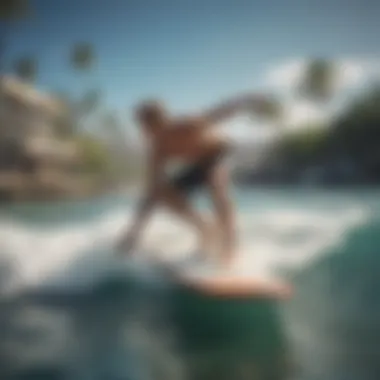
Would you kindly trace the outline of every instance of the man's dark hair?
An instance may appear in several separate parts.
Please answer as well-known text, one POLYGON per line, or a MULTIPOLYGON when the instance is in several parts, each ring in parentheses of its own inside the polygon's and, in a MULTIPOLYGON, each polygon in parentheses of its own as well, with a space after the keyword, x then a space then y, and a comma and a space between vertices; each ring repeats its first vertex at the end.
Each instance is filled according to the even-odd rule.
POLYGON ((139 119, 148 120, 155 120, 161 118, 166 113, 165 109, 163 105, 160 101, 156 100, 151 100, 141 103, 137 108, 136 113, 139 119))

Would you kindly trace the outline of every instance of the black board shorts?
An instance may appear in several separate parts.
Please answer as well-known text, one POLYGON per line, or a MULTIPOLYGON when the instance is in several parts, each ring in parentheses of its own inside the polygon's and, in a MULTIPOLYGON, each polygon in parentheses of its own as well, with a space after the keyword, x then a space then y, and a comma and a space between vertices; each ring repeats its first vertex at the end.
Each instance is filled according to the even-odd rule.
POLYGON ((189 194, 205 185, 208 178, 209 174, 215 166, 219 164, 222 159, 226 156, 229 150, 228 148, 225 148, 206 156, 192 164, 191 164, 169 180, 171 185, 182 193, 189 194))

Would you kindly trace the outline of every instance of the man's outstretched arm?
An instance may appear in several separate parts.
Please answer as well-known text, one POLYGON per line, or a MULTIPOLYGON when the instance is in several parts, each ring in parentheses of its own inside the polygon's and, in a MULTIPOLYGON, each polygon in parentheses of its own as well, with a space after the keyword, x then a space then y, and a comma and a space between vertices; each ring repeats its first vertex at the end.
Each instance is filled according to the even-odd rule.
POLYGON ((234 116, 240 112, 254 112, 259 110, 263 103, 269 101, 266 97, 256 94, 246 94, 228 100, 221 103, 207 111, 202 114, 202 119, 206 121, 210 125, 219 123, 224 121, 234 116))
POLYGON ((160 155, 156 153, 151 155, 148 164, 148 171, 145 195, 138 204, 135 216, 131 227, 123 238, 119 244, 119 248, 124 252, 127 253, 132 250, 135 246, 140 234, 145 226, 156 204, 157 198, 157 191, 161 177, 162 169, 162 160, 160 155))

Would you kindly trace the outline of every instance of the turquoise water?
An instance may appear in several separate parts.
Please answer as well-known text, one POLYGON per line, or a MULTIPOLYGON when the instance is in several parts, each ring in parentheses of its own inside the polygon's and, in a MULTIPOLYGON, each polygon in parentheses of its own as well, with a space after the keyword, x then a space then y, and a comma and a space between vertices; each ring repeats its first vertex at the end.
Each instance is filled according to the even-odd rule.
MULTIPOLYGON (((377 379, 380 372, 380 299, 378 295, 380 260, 380 192, 371 189, 338 191, 266 189, 262 190, 234 190, 239 212, 241 266, 251 274, 272 273, 285 276, 295 284, 294 299, 282 304, 209 300, 176 288, 156 269, 142 262, 130 267, 114 259, 112 244, 129 221, 131 200, 121 197, 78 202, 20 205, 3 207, 0 218, 1 287, 2 293, 0 320, 2 327, 0 344, 1 378, 70 379, 150 379, 221 378, 370 380, 377 379)), ((145 251, 174 254, 191 250, 193 242, 187 228, 166 215, 157 215, 144 240, 142 258, 145 251)), ((207 199, 196 201, 201 208, 207 207, 207 199)))

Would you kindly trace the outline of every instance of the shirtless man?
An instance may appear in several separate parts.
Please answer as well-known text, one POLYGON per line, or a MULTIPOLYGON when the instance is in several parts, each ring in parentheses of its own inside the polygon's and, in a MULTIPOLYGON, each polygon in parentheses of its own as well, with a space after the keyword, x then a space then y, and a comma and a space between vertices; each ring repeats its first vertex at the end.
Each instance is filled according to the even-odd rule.
POLYGON ((135 245, 138 237, 154 207, 159 204, 164 206, 181 217, 193 226, 199 234, 202 253, 209 255, 212 242, 218 239, 219 245, 219 258, 222 264, 227 266, 231 264, 235 256, 235 224, 233 207, 228 192, 229 177, 224 158, 229 152, 229 141, 218 133, 215 126, 241 111, 254 111, 264 99, 254 95, 249 95, 233 99, 197 116, 180 118, 172 118, 161 103, 154 101, 145 103, 138 107, 136 114, 145 136, 150 144, 146 193, 139 205, 134 223, 119 245, 123 252, 129 252, 135 245), (202 214, 192 208, 189 202, 189 197, 194 191, 204 187, 208 189, 215 208, 215 213, 217 224, 207 222, 202 214), (166 164, 179 159, 188 162, 188 166, 178 174, 168 179, 164 172, 166 164))

